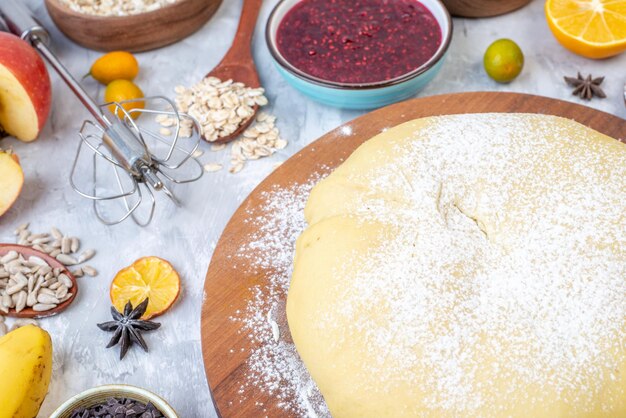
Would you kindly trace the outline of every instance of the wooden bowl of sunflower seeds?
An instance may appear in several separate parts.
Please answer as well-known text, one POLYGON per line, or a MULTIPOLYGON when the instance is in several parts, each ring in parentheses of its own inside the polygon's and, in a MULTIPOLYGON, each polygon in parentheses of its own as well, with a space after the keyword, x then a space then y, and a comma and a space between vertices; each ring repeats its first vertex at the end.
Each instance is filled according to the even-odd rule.
POLYGON ((107 416, 107 408, 115 409, 115 413, 109 415, 116 416, 120 411, 128 418, 141 418, 145 417, 160 418, 178 418, 177 414, 167 402, 155 394, 139 387, 128 385, 106 385, 89 389, 69 399, 53 412, 50 418, 87 418, 107 416))
POLYGON ((47 254, 28 246, 9 244, 0 244, 0 315, 22 318, 40 318, 49 317, 60 313, 69 307, 76 297, 78 289, 75 277, 64 264, 47 254))
POLYGON ((46 7, 53 21, 64 34, 77 43, 88 48, 104 51, 122 50, 136 52, 151 50, 176 42, 190 35, 206 23, 218 9, 223 0, 115 0, 105 1, 81 0, 45 0, 46 7))

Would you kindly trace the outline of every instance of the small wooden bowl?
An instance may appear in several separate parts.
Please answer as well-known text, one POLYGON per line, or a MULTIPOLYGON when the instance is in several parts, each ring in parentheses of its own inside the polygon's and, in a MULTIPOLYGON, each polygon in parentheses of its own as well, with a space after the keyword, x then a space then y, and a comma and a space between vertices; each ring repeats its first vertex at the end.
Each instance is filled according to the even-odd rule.
POLYGON ((451 14, 455 16, 464 17, 489 17, 504 14, 520 8, 530 3, 530 0, 442 0, 451 14))
POLYGON ((72 10, 60 0, 45 0, 46 7, 53 21, 64 34, 77 43, 88 48, 104 51, 123 50, 133 52, 145 51, 158 48, 178 41, 188 36, 204 25, 217 10, 223 0, 181 0, 153 11, 139 14, 124 16, 99 16, 81 13, 72 10))
POLYGON ((1 310, 0 315, 18 318, 30 318, 37 319, 44 318, 56 315, 67 309, 74 300, 78 292, 78 288, 76 279, 66 267, 61 262, 42 252, 29 247, 15 244, 0 244, 0 257, 11 251, 15 251, 21 254, 26 258, 30 256, 35 256, 40 258, 47 262, 52 268, 61 268, 65 274, 69 277, 73 284, 71 290, 72 296, 67 300, 51 310, 42 312, 35 311, 31 308, 26 308, 18 313, 13 309, 10 309, 8 314, 4 314, 1 310))

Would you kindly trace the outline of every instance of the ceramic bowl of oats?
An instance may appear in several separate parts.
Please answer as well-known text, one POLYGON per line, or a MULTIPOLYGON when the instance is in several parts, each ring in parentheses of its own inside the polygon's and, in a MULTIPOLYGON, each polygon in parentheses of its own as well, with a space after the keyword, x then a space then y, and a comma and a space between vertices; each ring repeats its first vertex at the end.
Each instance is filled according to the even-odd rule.
POLYGON ((155 49, 178 41, 188 36, 197 30, 209 20, 217 10, 223 0, 111 0, 107 1, 85 0, 45 0, 46 7, 53 21, 64 34, 77 43, 87 48, 104 51, 122 50, 137 52, 155 49))

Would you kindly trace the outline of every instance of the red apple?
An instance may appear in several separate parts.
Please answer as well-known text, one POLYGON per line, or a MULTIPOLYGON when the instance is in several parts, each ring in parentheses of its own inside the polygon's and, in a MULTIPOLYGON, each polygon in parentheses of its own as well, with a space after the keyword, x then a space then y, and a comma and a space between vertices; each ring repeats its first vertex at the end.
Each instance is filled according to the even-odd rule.
POLYGON ((21 191, 24 180, 24 175, 17 156, 3 151, 0 148, 0 216, 2 216, 12 205, 18 197, 21 191))
POLYGON ((23 141, 30 142, 36 138, 46 122, 49 113, 51 102, 51 85, 49 75, 43 61, 36 51, 25 41, 9 33, 0 32, 0 128, 9 134, 23 141))

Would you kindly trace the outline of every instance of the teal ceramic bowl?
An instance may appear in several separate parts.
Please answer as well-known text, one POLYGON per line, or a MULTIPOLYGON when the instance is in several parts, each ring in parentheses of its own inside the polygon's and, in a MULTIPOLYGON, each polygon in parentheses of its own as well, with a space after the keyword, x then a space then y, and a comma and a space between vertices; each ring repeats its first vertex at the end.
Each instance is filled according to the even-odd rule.
POLYGON ((280 24, 285 15, 301 0, 281 0, 274 8, 268 20, 266 27, 266 40, 269 50, 279 72, 294 88, 313 99, 324 104, 340 108, 357 109, 371 109, 380 107, 410 98, 427 85, 439 71, 444 61, 452 36, 452 20, 446 8, 440 0, 419 0, 423 5, 429 9, 436 19, 442 31, 442 41, 438 50, 426 63, 412 71, 396 78, 380 82, 360 84, 348 84, 329 81, 312 76, 300 70, 288 62, 279 51, 276 45, 276 35, 280 24))

